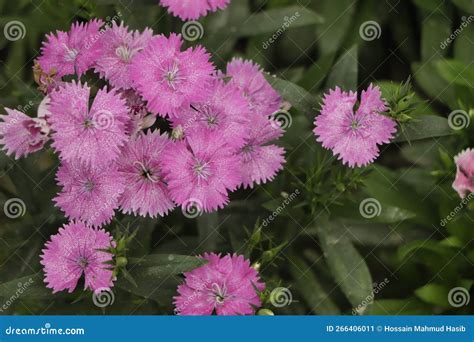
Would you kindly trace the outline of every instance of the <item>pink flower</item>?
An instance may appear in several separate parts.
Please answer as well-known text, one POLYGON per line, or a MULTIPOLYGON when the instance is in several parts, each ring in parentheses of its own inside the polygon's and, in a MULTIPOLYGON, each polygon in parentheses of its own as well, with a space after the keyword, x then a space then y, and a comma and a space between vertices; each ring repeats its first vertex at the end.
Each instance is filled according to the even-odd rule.
POLYGON ((200 46, 180 52, 183 42, 180 35, 171 34, 169 38, 162 35, 153 37, 146 48, 135 56, 130 69, 135 86, 140 95, 148 102, 148 109, 154 113, 163 116, 178 116, 180 111, 188 108, 193 103, 205 101, 209 95, 214 68, 210 60, 210 55, 200 46))
POLYGON ((231 77, 231 82, 236 85, 247 99, 251 108, 254 112, 263 116, 268 116, 278 111, 281 103, 281 99, 279 95, 266 80, 259 65, 255 64, 251 61, 234 58, 227 66, 226 76, 231 77))
POLYGON ((142 216, 148 215, 154 217, 157 215, 164 216, 175 206, 171 199, 166 185, 163 181, 159 157, 168 144, 168 138, 164 135, 160 135, 159 131, 155 131, 147 134, 140 135, 136 140, 132 140, 127 143, 123 149, 122 154, 118 161, 118 169, 125 179, 125 189, 120 199, 120 204, 123 212, 138 214, 142 216))
POLYGON ((5 108, 7 115, 0 115, 0 119, 4 120, 0 124, 0 143, 8 156, 14 154, 16 159, 34 152, 41 150, 48 139, 47 135, 42 132, 42 123, 43 119, 35 118, 31 118, 25 114, 17 110, 5 108))
POLYGON ((230 147, 222 143, 222 138, 219 134, 203 131, 202 133, 189 136, 184 140, 178 141, 168 145, 162 153, 162 167, 172 199, 186 210, 188 205, 196 206, 198 210, 208 212, 224 207, 228 202, 228 191, 235 190, 239 183, 240 179, 236 166, 238 162, 237 157, 233 155, 230 147))
POLYGON ((253 187, 254 183, 261 184, 273 179, 279 170, 283 169, 283 165, 285 162, 284 154, 286 150, 273 144, 268 144, 272 141, 277 139, 282 136, 283 132, 276 122, 272 122, 266 118, 259 115, 254 114, 248 128, 248 135, 245 140, 245 144, 237 150, 236 154, 239 159, 239 167, 241 175, 241 180, 244 188, 253 187))
POLYGON ((90 289, 94 291, 100 289, 113 287, 112 271, 106 263, 112 261, 112 256, 109 252, 100 251, 112 246, 112 237, 105 230, 96 230, 88 227, 81 222, 71 222, 62 227, 56 235, 51 236, 51 239, 46 243, 41 256, 41 263, 44 267, 45 277, 45 282, 48 288, 52 288, 54 293, 68 289, 69 294, 74 291, 80 278, 84 275, 85 280, 84 289, 90 289))
POLYGON ((461 198, 465 197, 474 191, 474 149, 469 148, 459 153, 454 159, 457 167, 457 171, 455 180, 453 184, 453 187, 458 193, 461 198))
POLYGON ((114 215, 114 210, 118 208, 119 198, 124 189, 124 179, 117 169, 114 165, 105 165, 100 167, 96 165, 92 167, 78 161, 70 163, 63 161, 57 172, 56 178, 62 190, 54 200, 56 204, 66 215, 69 219, 78 219, 94 227, 99 227, 104 224, 109 223, 114 215))
POLYGON ((132 87, 130 68, 133 57, 147 45, 153 34, 152 29, 146 29, 142 34, 138 31, 128 31, 128 27, 124 26, 122 22, 120 26, 114 22, 113 26, 107 29, 103 35, 100 42, 102 50, 101 57, 96 61, 95 70, 99 73, 101 77, 106 78, 112 86, 125 89, 132 87))
POLYGON ((152 126, 156 121, 156 116, 152 114, 148 114, 146 107, 146 102, 132 89, 128 89, 120 91, 121 96, 126 100, 127 107, 129 108, 129 115, 131 119, 127 125, 126 130, 133 139, 142 131, 152 126))
POLYGON ((317 137, 317 141, 322 142, 323 147, 330 149, 346 164, 352 167, 364 166, 373 162, 379 155, 378 145, 389 143, 396 131, 396 122, 388 117, 379 114, 387 109, 379 88, 371 85, 366 91, 362 91, 359 108, 354 112, 354 106, 357 100, 357 94, 353 92, 346 93, 337 87, 324 96, 324 101, 320 116, 316 116, 314 133, 317 137))
POLYGON ((183 111, 179 117, 172 119, 173 127, 181 126, 184 133, 188 135, 199 134, 204 130, 211 132, 218 131, 229 146, 236 148, 243 146, 249 124, 249 120, 250 110, 246 101, 235 86, 226 83, 219 79, 215 79, 210 89, 212 94, 208 101, 194 105, 190 108, 183 111))
POLYGON ((82 75, 93 65, 100 55, 100 44, 98 44, 99 30, 103 23, 101 20, 93 20, 86 23, 73 23, 69 32, 57 31, 56 35, 52 34, 47 35, 47 41, 43 43, 41 50, 41 56, 37 59, 42 70, 47 74, 54 72, 57 77, 74 74, 82 75))
POLYGON ((106 164, 116 159, 120 152, 120 148, 127 140, 126 127, 130 118, 125 101, 115 90, 109 92, 105 89, 99 90, 89 110, 90 89, 86 84, 74 83, 67 83, 61 88, 51 94, 50 119, 52 129, 53 147, 60 152, 62 158, 67 161, 78 160, 94 165, 106 164))
POLYGON ((265 289, 265 284, 261 282, 260 278, 256 270, 250 266, 250 262, 241 255, 232 255, 228 254, 222 257, 213 253, 206 254, 202 258, 208 261, 208 263, 191 271, 184 274, 185 278, 185 283, 178 286, 178 296, 174 296, 174 304, 176 308, 176 312, 181 315, 210 315, 215 312, 218 315, 249 315, 254 314, 256 308, 261 307, 261 303, 257 290, 261 292, 265 289))
POLYGON ((180 17, 183 20, 193 20, 197 19, 202 16, 204 16, 209 12, 213 12, 219 9, 225 9, 230 2, 230 0, 160 0, 160 3, 163 7, 167 7, 169 12, 176 16, 180 17))

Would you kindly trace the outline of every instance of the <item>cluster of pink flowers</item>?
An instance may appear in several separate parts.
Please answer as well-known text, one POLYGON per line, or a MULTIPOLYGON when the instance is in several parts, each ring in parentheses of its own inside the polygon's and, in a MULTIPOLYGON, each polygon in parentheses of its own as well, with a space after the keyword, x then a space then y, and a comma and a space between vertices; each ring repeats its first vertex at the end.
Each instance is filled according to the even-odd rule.
POLYGON ((168 8, 168 11, 175 16, 179 17, 183 20, 194 20, 206 15, 210 12, 214 12, 220 9, 225 9, 231 1, 229 0, 160 0, 160 3, 163 7, 168 8))
MULTIPOLYGON (((85 23, 74 23, 68 32, 59 31, 47 35, 34 67, 35 78, 45 95, 38 111, 39 115, 33 118, 17 110, 6 109, 6 115, 0 116, 0 142, 7 154, 19 158, 40 150, 48 143, 58 154, 60 162, 56 177, 60 190, 54 201, 70 221, 46 244, 42 257, 47 285, 55 291, 73 290, 81 276, 85 275, 85 287, 94 291, 114 285, 110 265, 114 257, 105 251, 113 245, 110 235, 100 227, 111 222, 117 210, 129 214, 153 217, 166 215, 177 206, 185 208, 191 203, 201 211, 210 212, 224 207, 229 201, 229 194, 241 186, 246 188, 272 180, 283 167, 285 151, 273 143, 284 133, 272 116, 281 106, 281 98, 266 80, 260 67, 250 61, 234 58, 224 71, 216 70, 207 51, 201 45, 184 49, 181 35, 154 35, 150 28, 141 32, 129 30, 123 23, 106 26, 99 19, 85 23), (164 131, 158 129, 158 117, 168 120, 168 126, 160 119, 164 131)), ((205 255, 210 262, 206 269, 217 269, 209 287, 227 304, 214 307, 221 314, 237 313, 244 314, 253 312, 253 306, 259 303, 253 284, 262 289, 255 273, 241 257, 224 257, 222 262, 215 255, 205 255), (223 268, 230 265, 234 266, 235 283, 227 277, 223 268)), ((223 6, 229 1, 205 1, 209 11, 223 6)), ((171 7, 172 1, 162 1, 171 7)))

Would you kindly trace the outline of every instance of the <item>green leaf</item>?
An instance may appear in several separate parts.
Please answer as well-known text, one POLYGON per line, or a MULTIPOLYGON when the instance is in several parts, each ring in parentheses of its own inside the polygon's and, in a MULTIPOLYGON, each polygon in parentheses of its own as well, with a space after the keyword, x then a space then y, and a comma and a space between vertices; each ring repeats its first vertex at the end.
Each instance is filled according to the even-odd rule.
POLYGON ((423 61, 429 61, 439 59, 446 55, 449 49, 442 48, 441 42, 451 34, 451 19, 443 13, 436 13, 430 12, 422 22, 421 43, 421 56, 423 61))
POLYGON ((291 103, 293 106, 304 114, 310 117, 314 117, 315 112, 319 106, 319 104, 316 97, 311 94, 303 88, 291 82, 267 75, 266 77, 269 82, 277 91, 283 99, 291 103))
POLYGON ((319 227, 319 237, 326 261, 335 280, 347 298, 354 308, 359 308, 372 294, 372 278, 365 261, 349 239, 341 233, 341 228, 333 223, 324 224, 319 227))
POLYGON ((469 14, 473 14, 474 12, 474 2, 471 0, 452 0, 454 4, 462 10, 468 12, 469 14))
POLYGON ((436 283, 431 283, 415 290, 415 294, 421 299, 427 303, 443 307, 451 307, 448 300, 448 296, 450 288, 445 285, 435 284, 436 283))
POLYGON ((373 315, 424 315, 433 313, 430 306, 416 298, 409 298, 405 299, 382 299, 376 300, 370 309, 370 314, 373 315))
POLYGON ((271 33, 275 36, 279 36, 284 33, 287 29, 323 23, 324 19, 319 15, 313 11, 301 6, 290 6, 288 7, 270 9, 251 16, 246 20, 245 20, 237 31, 237 36, 253 36, 267 33, 271 33))
POLYGON ((398 135, 392 142, 399 142, 419 140, 438 137, 447 136, 454 134, 454 131, 450 127, 447 119, 442 117, 430 115, 426 115, 424 116, 420 116, 415 119, 411 121, 405 126, 403 130, 399 129, 398 135))
POLYGON ((455 41, 450 43, 454 45, 454 55, 455 59, 461 61, 465 63, 471 63, 472 61, 473 48, 474 36, 474 25, 470 24, 467 24, 467 21, 464 21, 465 25, 461 24, 460 28, 462 28, 462 32, 457 36, 455 41))
POLYGON ((334 88, 338 86, 344 90, 357 90, 358 70, 358 50, 357 45, 354 45, 341 56, 336 62, 332 68, 330 73, 326 84, 326 88, 330 89, 334 88))
POLYGON ((43 280, 42 274, 31 274, 33 275, 26 276, 19 278, 0 284, 0 297, 7 298, 37 298, 52 297, 52 290, 48 289, 45 284, 43 280))
POLYGON ((309 265, 302 259, 295 256, 291 256, 290 271, 294 280, 295 288, 299 290, 312 311, 317 314, 324 315, 339 315, 340 311, 336 304, 331 299, 329 295, 320 283, 317 277, 311 269, 309 269, 309 265))
POLYGON ((468 64, 459 61, 453 60, 441 60, 436 63, 436 66, 440 74, 447 82, 465 86, 470 88, 474 88, 474 67, 472 63, 468 64))

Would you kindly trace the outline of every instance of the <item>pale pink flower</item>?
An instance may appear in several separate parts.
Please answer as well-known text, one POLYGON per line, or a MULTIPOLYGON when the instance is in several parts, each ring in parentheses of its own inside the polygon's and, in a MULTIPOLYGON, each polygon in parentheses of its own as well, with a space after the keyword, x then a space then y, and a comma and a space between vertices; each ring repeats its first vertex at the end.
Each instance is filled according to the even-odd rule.
POLYGON ((111 265, 105 263, 112 262, 112 254, 102 250, 112 247, 113 241, 109 233, 103 230, 96 230, 86 226, 84 223, 73 221, 59 229, 58 233, 51 236, 50 240, 46 243, 41 256, 41 263, 44 268, 45 276, 44 280, 48 288, 52 289, 54 293, 61 291, 66 290, 70 293, 74 291, 81 277, 84 276, 84 289, 97 290, 106 289, 110 289, 113 285, 111 265))
POLYGON ((202 16, 206 16, 208 12, 213 12, 219 9, 225 9, 231 1, 229 0, 160 0, 160 4, 164 7, 168 8, 168 12, 169 12, 183 20, 195 20, 202 16))
POLYGON ((182 140, 171 143, 162 153, 162 167, 172 199, 185 210, 190 202, 200 210, 208 212, 224 207, 229 201, 228 192, 236 189, 240 180, 238 169, 235 169, 239 159, 232 154, 232 149, 227 145, 222 143, 223 138, 217 133, 202 130, 201 134, 195 134, 182 140))
POLYGON ((270 116, 279 110, 281 103, 281 99, 279 95, 272 87, 265 78, 260 66, 248 60, 243 60, 239 58, 234 58, 227 66, 226 76, 231 78, 230 82, 236 85, 247 99, 252 110, 256 113, 263 116, 270 116))
POLYGON ((91 68, 100 55, 99 30, 104 23, 100 20, 95 19, 85 23, 73 23, 69 32, 57 31, 56 34, 51 33, 49 34, 41 49, 41 55, 38 59, 39 64, 44 73, 49 74, 54 73, 58 78, 67 75, 76 74, 81 75, 91 68))
POLYGON ((0 142, 7 155, 14 155, 16 159, 34 152, 41 150, 44 146, 48 139, 47 135, 42 130, 42 125, 43 119, 36 118, 32 118, 17 110, 13 109, 5 108, 7 115, 0 115, 0 142))
POLYGON ((169 141, 165 135, 160 135, 159 131, 154 131, 147 134, 141 134, 135 139, 128 142, 124 147, 121 155, 117 162, 119 172, 124 176, 125 182, 125 189, 120 199, 120 205, 124 213, 132 213, 144 216, 156 217, 157 215, 164 216, 175 206, 170 197, 167 187, 163 180, 159 156, 167 145, 169 141))
POLYGON ((346 93, 337 87, 324 96, 324 100, 320 116, 316 116, 314 133, 322 146, 333 151, 343 163, 353 167, 364 166, 373 162, 380 153, 378 145, 389 143, 396 131, 396 122, 390 118, 381 114, 388 109, 382 97, 379 88, 370 85, 367 90, 362 91, 360 104, 357 110, 353 109, 357 101, 357 94, 353 92, 346 93))
POLYGON ((180 35, 171 34, 169 38, 162 35, 153 37, 146 48, 135 56, 130 69, 136 90, 148 103, 148 109, 156 115, 177 117, 180 111, 188 108, 191 104, 206 101, 210 93, 210 88, 213 77, 214 67, 210 61, 210 56, 201 45, 181 52, 183 41, 180 35))
POLYGON ((90 166, 79 161, 69 162, 63 161, 57 172, 56 178, 59 184, 62 188, 60 192, 54 200, 59 208, 65 213, 68 218, 81 220, 91 226, 95 227, 99 227, 110 222, 114 214, 114 210, 119 207, 119 197, 123 193, 125 180, 114 164, 99 166, 98 165, 90 166))
POLYGON ((474 149, 469 148, 459 153, 454 159, 457 167, 457 171, 455 180, 453 184, 453 188, 457 191, 460 197, 463 198, 470 194, 474 192, 474 149))
POLYGON ((89 109, 90 89, 86 84, 72 82, 66 84, 61 88, 51 94, 50 116, 49 120, 53 131, 52 136, 53 142, 52 146, 58 151, 63 159, 68 161, 79 160, 92 165, 106 164, 116 159, 120 152, 120 147, 127 141, 126 126, 130 119, 125 101, 115 90, 109 91, 105 88, 98 91, 89 109))
POLYGON ((134 56, 146 46, 153 35, 152 29, 145 29, 143 33, 136 31, 129 31, 127 26, 124 26, 123 21, 119 26, 114 22, 112 27, 108 28, 103 35, 100 42, 101 48, 101 55, 95 65, 95 70, 113 86, 119 88, 127 89, 132 87, 132 83, 130 71, 130 66, 134 56))
POLYGON ((208 263, 184 274, 185 279, 184 283, 178 286, 178 296, 174 296, 174 304, 176 309, 176 313, 182 315, 211 315, 214 313, 218 315, 251 315, 255 313, 255 309, 261 307, 261 302, 258 291, 260 292, 265 289, 265 285, 261 280, 257 271, 250 266, 250 262, 241 255, 232 255, 228 254, 223 256, 212 253, 206 254, 202 258, 208 261, 208 263))

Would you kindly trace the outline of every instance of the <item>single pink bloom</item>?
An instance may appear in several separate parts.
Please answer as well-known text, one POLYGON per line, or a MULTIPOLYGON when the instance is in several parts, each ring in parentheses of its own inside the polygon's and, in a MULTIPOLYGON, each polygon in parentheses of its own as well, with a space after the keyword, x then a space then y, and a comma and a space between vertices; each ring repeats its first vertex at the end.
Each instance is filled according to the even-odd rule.
POLYGON ((260 279, 258 272, 250 266, 250 262, 241 255, 232 255, 228 254, 223 256, 212 253, 206 253, 203 257, 208 263, 189 272, 184 273, 185 283, 178 286, 178 296, 174 296, 174 303, 177 314, 184 315, 210 315, 214 313, 218 315, 251 315, 255 313, 255 309, 261 306, 261 302, 257 290, 261 292, 265 289, 265 285, 260 279))
POLYGON ((132 87, 130 68, 133 57, 146 46, 153 35, 152 29, 145 29, 143 33, 136 31, 129 31, 127 27, 122 22, 120 26, 114 22, 112 27, 106 29, 101 39, 100 43, 102 51, 100 58, 96 61, 95 69, 102 78, 106 78, 109 83, 114 87, 126 89, 132 87))
POLYGON ((65 161, 78 160, 85 162, 91 165, 99 165, 106 164, 116 159, 120 152, 120 148, 128 138, 126 133, 126 126, 130 119, 125 101, 115 90, 109 91, 105 88, 98 91, 90 108, 89 109, 90 89, 86 84, 72 82, 66 84, 61 88, 51 94, 50 121, 53 132, 52 136, 53 142, 52 146, 58 151, 65 161))
POLYGON ((215 131, 219 131, 223 138, 225 143, 234 148, 238 148, 243 146, 249 125, 250 109, 247 102, 238 89, 233 85, 216 78, 213 82, 210 89, 212 94, 208 101, 194 105, 188 109, 183 111, 179 117, 171 119, 173 123, 174 128, 180 126, 186 135, 200 134, 204 130, 211 132, 215 131))
POLYGON ((232 150, 228 145, 222 143, 223 137, 215 132, 202 131, 201 134, 194 134, 182 140, 170 143, 162 153, 162 167, 172 199, 185 210, 190 203, 201 211, 209 212, 225 206, 229 202, 228 192, 235 190, 240 181, 239 173, 237 168, 238 162, 237 157, 233 155, 232 150))
POLYGON ((34 152, 41 150, 44 146, 48 139, 47 135, 42 130, 42 123, 45 119, 31 118, 25 114, 17 110, 5 108, 7 115, 0 115, 0 143, 8 156, 14 154, 16 159, 34 152))
POLYGON ((45 277, 45 282, 48 288, 52 289, 54 293, 61 291, 66 290, 70 293, 74 291, 80 278, 84 275, 85 280, 84 289, 97 290, 104 289, 113 287, 113 283, 111 265, 105 264, 112 261, 112 254, 101 250, 110 248, 113 243, 112 238, 107 231, 93 229, 80 222, 73 221, 59 229, 58 233, 51 236, 50 240, 46 243, 41 256, 41 263, 44 267, 45 277))
POLYGON ((210 56, 201 45, 181 52, 183 41, 180 35, 172 34, 168 38, 163 35, 153 37, 146 48, 135 56, 131 65, 131 74, 137 91, 148 103, 148 109, 156 115, 177 117, 181 111, 188 109, 191 104, 206 101, 209 95, 214 67, 210 60, 210 56))
POLYGON ((52 33, 49 34, 41 49, 41 56, 37 59, 42 69, 47 75, 54 71, 58 77, 75 74, 81 75, 91 68, 95 62, 100 56, 101 51, 99 41, 100 35, 99 30, 104 23, 100 20, 95 19, 85 23, 73 23, 69 32, 57 31, 56 35, 52 33))
POLYGON ((454 159, 457 167, 457 171, 455 180, 453 184, 453 187, 458 193, 461 198, 465 197, 474 191, 474 149, 469 148, 459 153, 454 159))
POLYGON ((396 122, 390 118, 381 114, 388 109, 382 97, 379 88, 370 85, 367 90, 362 91, 359 109, 354 110, 358 95, 354 92, 344 92, 338 87, 325 94, 321 114, 316 117, 314 133, 322 146, 333 151, 336 156, 351 167, 359 167, 372 163, 380 154, 378 145, 390 142, 396 130, 396 122))
POLYGON ((279 95, 272 87, 265 78, 260 66, 248 60, 243 60, 239 58, 234 58, 227 66, 226 76, 231 78, 231 82, 237 86, 248 101, 251 108, 254 112, 263 116, 270 116, 279 110, 281 103, 281 99, 279 95))
POLYGON ((239 167, 241 175, 241 181, 245 189, 248 187, 253 188, 254 184, 263 184, 272 179, 276 176, 277 172, 283 169, 285 149, 270 143, 283 135, 283 130, 279 127, 277 122, 273 122, 266 118, 254 113, 251 123, 248 128, 248 134, 245 140, 245 144, 235 152, 239 160, 239 167))
POLYGON ((214 12, 218 9, 225 9, 231 1, 229 0, 160 0, 161 6, 168 8, 168 12, 182 19, 183 21, 188 20, 195 20, 203 16, 207 15, 208 12, 214 12))
POLYGON ((119 207, 119 198, 124 190, 124 179, 121 173, 119 173, 115 165, 89 166, 79 161, 71 162, 71 163, 63 161, 57 172, 56 178, 59 184, 62 188, 61 191, 54 200, 59 208, 65 213, 68 218, 81 220, 91 226, 96 227, 100 227, 105 224, 109 223, 114 215, 114 210, 119 207))
POLYGON ((156 215, 164 216, 175 206, 170 197, 167 187, 163 180, 159 156, 166 147, 169 141, 166 135, 160 135, 160 131, 154 131, 147 134, 141 134, 135 139, 128 142, 124 147, 121 155, 117 162, 119 172, 124 176, 125 182, 125 189, 120 199, 120 205, 124 213, 132 213, 144 216, 156 217, 156 215))

